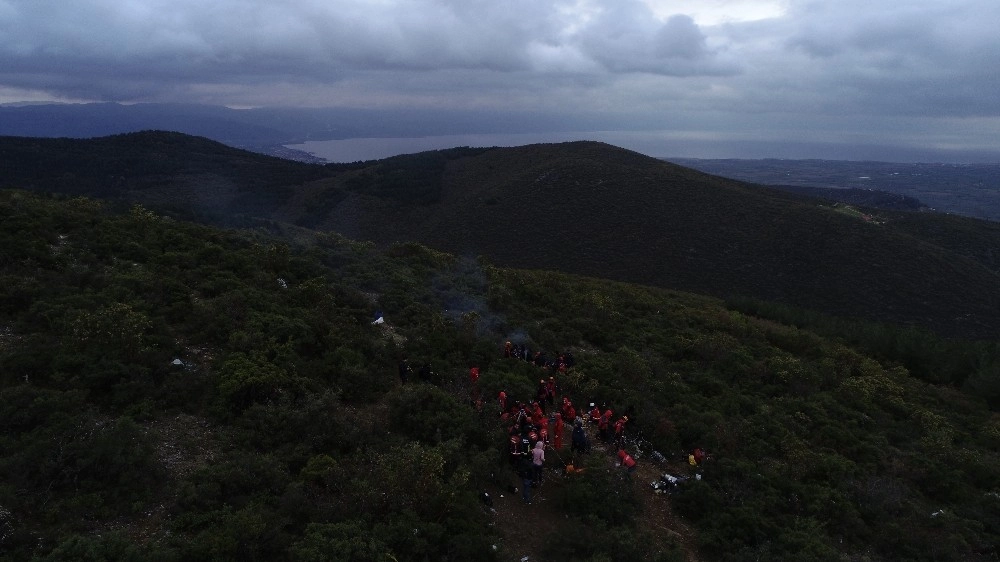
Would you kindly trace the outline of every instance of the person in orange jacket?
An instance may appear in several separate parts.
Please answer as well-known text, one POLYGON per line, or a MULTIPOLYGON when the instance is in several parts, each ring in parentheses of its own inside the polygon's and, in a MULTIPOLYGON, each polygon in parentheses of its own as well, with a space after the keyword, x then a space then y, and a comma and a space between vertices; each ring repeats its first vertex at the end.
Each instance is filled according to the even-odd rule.
POLYGON ((577 464, 575 458, 571 458, 570 463, 566 464, 565 471, 565 475, 569 476, 582 474, 586 472, 586 468, 580 468, 577 464))

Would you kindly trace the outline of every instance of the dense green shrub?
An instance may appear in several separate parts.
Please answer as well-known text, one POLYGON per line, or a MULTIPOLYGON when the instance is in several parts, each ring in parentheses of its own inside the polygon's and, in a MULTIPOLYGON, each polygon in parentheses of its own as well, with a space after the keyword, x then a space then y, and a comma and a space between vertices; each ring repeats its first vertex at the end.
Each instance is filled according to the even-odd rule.
MULTIPOLYGON (((688 525, 700 559, 986 559, 999 536, 1000 424, 986 406, 996 392, 995 344, 936 340, 806 316, 794 326, 776 322, 780 312, 740 307, 738 312, 703 297, 543 272, 503 270, 408 244, 385 249, 271 223, 254 223, 257 231, 223 232, 169 220, 140 207, 118 216, 99 206, 1 192, 0 214, 0 467, 0 556, 12 559, 438 559, 507 558, 515 541, 500 541, 504 528, 476 497, 481 490, 504 491, 511 476, 494 400, 502 388, 512 400, 530 400, 546 372, 527 362, 501 358, 503 340, 514 335, 546 353, 573 352, 577 366, 556 378, 576 404, 599 401, 630 417, 629 433, 644 435, 669 461, 654 468, 691 476, 685 455, 698 445, 711 455, 679 492, 663 499, 688 525), (436 373, 426 385, 415 375, 401 386, 395 368, 405 355, 416 369, 429 362, 436 373), (469 383, 468 368, 483 369, 477 386, 469 383), (384 311, 386 324, 372 325, 374 311, 384 311)), ((594 560, 677 560, 683 555, 642 514, 649 483, 625 478, 595 451, 584 477, 547 488, 553 536, 542 556, 594 560), (666 545, 659 557, 647 544, 666 545)), ((645 455, 639 464, 648 474, 654 463, 645 455)))

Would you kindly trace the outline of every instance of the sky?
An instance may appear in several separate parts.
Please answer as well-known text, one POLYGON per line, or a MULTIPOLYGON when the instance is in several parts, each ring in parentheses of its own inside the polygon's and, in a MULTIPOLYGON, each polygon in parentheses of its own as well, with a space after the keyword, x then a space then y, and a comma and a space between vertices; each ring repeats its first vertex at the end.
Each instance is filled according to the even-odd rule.
POLYGON ((45 101, 185 102, 247 107, 314 107, 459 109, 495 113, 525 111, 554 112, 579 118, 581 132, 596 115, 617 130, 613 138, 672 138, 675 146, 714 147, 713 157, 827 157, 891 149, 1000 162, 1000 0, 211 0, 0 0, 0 102, 45 101))

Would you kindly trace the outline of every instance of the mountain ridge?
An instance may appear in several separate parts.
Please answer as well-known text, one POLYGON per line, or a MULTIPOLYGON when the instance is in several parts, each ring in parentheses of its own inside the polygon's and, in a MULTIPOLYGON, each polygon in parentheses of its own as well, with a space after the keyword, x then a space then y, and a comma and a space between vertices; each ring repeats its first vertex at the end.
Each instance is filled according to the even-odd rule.
POLYGON ((483 255, 503 266, 546 269, 711 294, 719 297, 750 296, 840 315, 927 327, 944 334, 988 338, 1000 333, 1000 282, 995 255, 969 247, 970 240, 996 247, 1000 232, 983 222, 886 211, 867 214, 834 207, 821 201, 706 174, 598 142, 587 141, 508 148, 460 148, 344 165, 317 166, 271 159, 179 134, 151 132, 90 140, 2 139, 0 173, 7 185, 123 199, 191 214, 225 225, 248 218, 283 221, 383 244, 412 241, 461 255, 483 255), (109 180, 124 169, 135 176, 119 186, 109 180))

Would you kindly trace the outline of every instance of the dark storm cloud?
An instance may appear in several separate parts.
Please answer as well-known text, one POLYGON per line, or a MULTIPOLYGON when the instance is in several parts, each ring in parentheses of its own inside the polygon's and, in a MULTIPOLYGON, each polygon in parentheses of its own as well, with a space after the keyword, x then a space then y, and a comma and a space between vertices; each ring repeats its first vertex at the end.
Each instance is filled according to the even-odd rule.
POLYGON ((245 105, 478 108, 623 115, 623 122, 732 135, 803 133, 878 143, 888 134, 899 144, 932 133, 944 118, 951 131, 965 123, 975 143, 995 146, 1000 115, 1000 41, 1000 3, 995 0, 908 0, 902 3, 861 0, 557 0, 164 0, 0 0, 0 100, 45 99, 194 102, 245 105))
POLYGON ((812 2, 803 5, 789 15, 788 21, 798 23, 787 35, 788 59, 807 85, 839 93, 834 105, 849 111, 877 110, 900 114, 956 116, 997 116, 1000 112, 1000 98, 993 94, 1000 85, 1000 36, 995 32, 996 22, 1000 21, 1000 3, 980 1, 931 2, 923 0, 912 0, 906 3, 834 2, 812 2))
POLYGON ((712 51, 708 48, 706 36, 690 16, 677 14, 661 22, 655 18, 649 6, 637 0, 622 0, 613 5, 605 4, 584 27, 579 34, 578 41, 586 54, 609 70, 620 73, 637 72, 675 76, 727 74, 735 72, 735 68, 727 68, 714 60, 712 51))
POLYGON ((385 2, 253 2, 244 1, 188 2, 75 0, 71 2, 0 0, 0 17, 7 31, 0 35, 0 55, 6 63, 0 75, 5 86, 50 90, 68 97, 126 98, 158 81, 176 85, 282 82, 330 84, 371 71, 421 72, 458 69, 512 73, 602 73, 643 72, 682 76, 719 73, 697 25, 689 17, 679 15, 659 23, 641 1, 595 4, 593 21, 583 20, 574 11, 578 3, 513 0, 501 3, 477 0, 385 2))

